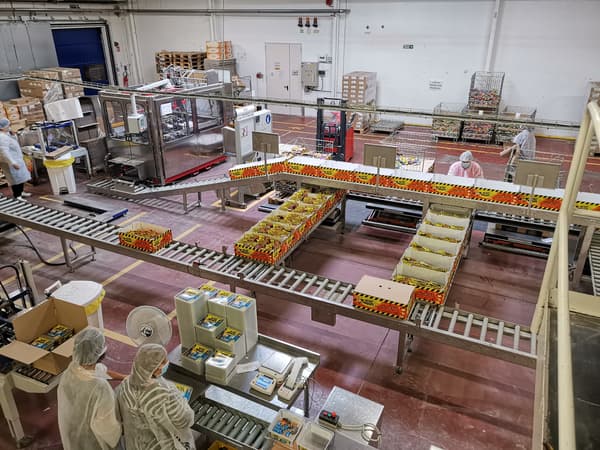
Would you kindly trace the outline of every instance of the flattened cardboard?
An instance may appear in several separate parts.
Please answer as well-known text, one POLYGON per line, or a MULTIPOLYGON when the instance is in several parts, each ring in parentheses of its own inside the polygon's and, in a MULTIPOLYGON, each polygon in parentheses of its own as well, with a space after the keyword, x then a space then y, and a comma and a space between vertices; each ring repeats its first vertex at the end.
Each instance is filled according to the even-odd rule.
POLYGON ((27 364, 31 364, 49 354, 48 351, 38 348, 17 340, 16 340, 0 348, 0 355, 27 364))
POLYGON ((356 292, 388 301, 400 304, 408 305, 412 297, 415 287, 385 279, 378 278, 367 275, 364 275, 359 282, 355 289, 356 292))

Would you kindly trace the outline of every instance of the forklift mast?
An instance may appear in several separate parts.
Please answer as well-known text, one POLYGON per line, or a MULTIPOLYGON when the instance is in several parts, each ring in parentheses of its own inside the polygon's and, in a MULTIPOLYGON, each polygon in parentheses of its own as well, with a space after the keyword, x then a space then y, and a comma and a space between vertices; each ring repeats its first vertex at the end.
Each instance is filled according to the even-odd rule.
POLYGON ((317 151, 321 152, 330 151, 325 147, 325 142, 331 142, 333 146, 333 159, 339 161, 347 161, 351 159, 353 155, 353 128, 347 126, 347 117, 345 109, 341 111, 339 123, 335 122, 324 123, 324 105, 341 106, 346 106, 348 100, 335 98, 318 98, 316 103, 320 106, 317 110, 316 140, 317 142, 317 151), (349 144, 352 148, 347 148, 349 144))

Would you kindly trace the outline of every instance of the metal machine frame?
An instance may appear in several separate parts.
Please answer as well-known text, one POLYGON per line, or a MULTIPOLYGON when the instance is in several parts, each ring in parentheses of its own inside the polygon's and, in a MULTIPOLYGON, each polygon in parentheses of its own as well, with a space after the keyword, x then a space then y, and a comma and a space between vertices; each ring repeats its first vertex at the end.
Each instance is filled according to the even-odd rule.
POLYGON ((99 95, 103 116, 107 130, 107 144, 110 157, 107 161, 115 177, 163 186, 184 177, 211 167, 226 160, 222 152, 201 152, 207 148, 199 137, 210 132, 220 135, 220 128, 232 118, 232 109, 231 104, 216 100, 180 97, 181 94, 227 94, 231 89, 231 84, 215 83, 215 84, 176 91, 178 96, 173 96, 167 91, 163 94, 148 94, 140 91, 132 102, 130 93, 110 91, 101 91, 99 95), (140 130, 133 130, 128 118, 132 113, 145 115, 147 126, 140 130), (216 106, 216 112, 211 111, 208 115, 201 113, 199 106, 207 103, 212 108, 216 106), (136 104, 134 112, 132 104, 136 104))

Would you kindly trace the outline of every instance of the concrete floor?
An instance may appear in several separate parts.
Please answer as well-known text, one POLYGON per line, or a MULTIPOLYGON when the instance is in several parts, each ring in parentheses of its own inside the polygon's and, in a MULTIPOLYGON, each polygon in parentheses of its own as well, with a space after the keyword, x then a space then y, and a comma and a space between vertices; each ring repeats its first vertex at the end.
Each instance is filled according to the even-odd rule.
MULTIPOLYGON (((384 404, 382 449, 429 449, 431 445, 446 449, 492 449, 529 448, 531 441, 534 389, 534 371, 487 357, 420 339, 415 340, 403 375, 396 375, 393 370, 398 336, 396 332, 340 317, 334 328, 310 321, 309 309, 276 298, 258 297, 260 332, 321 353, 321 366, 317 372, 312 399, 312 414, 317 413, 331 388, 336 385, 384 404)), ((40 290, 59 279, 63 281, 82 279, 101 282, 106 290, 103 312, 108 335, 108 356, 104 361, 111 369, 128 373, 135 350, 124 337, 126 315, 137 305, 151 304, 169 313, 174 309, 172 297, 183 287, 201 285, 205 280, 99 250, 96 259, 71 273, 63 266, 47 266, 38 262, 32 251, 19 245, 26 243, 18 231, 0 234, 0 264, 14 263, 20 256, 33 262, 35 279, 40 290)), ((449 305, 459 304, 463 309, 526 325, 530 323, 545 264, 545 260, 488 250, 478 246, 483 233, 476 231, 473 236, 469 258, 462 262, 448 300, 449 305)), ((348 209, 348 228, 343 238, 327 230, 318 230, 293 256, 291 265, 296 268, 350 282, 357 282, 364 273, 388 278, 412 236, 360 226, 360 220, 369 213, 362 204, 352 202, 348 209)), ((135 203, 84 194, 86 177, 78 173, 79 195, 130 210, 120 223, 142 220, 171 227, 176 239, 219 250, 225 245, 231 250, 234 242, 265 214, 257 211, 257 201, 244 211, 229 208, 221 213, 213 193, 203 195, 204 207, 185 215, 179 197, 135 203)), ((31 449, 61 449, 56 418, 56 394, 33 395, 16 392, 24 429, 36 439, 31 449)), ((275 131, 282 133, 282 143, 288 137, 311 130, 311 121, 276 117, 275 131)), ((59 239, 30 230, 30 236, 46 258, 61 260, 59 239)), ((489 160, 489 173, 502 172, 502 162, 497 156, 498 146, 472 146, 481 162, 489 160)), ((35 194, 30 201, 62 209, 61 198, 49 195, 50 185, 43 184, 27 189, 35 194)), ((445 142, 438 156, 437 172, 447 170, 447 161, 455 160, 465 144, 445 142)), ((0 448, 14 448, 5 422, 0 421, 0 448)), ((357 137, 358 154, 364 142, 381 140, 381 136, 362 135, 357 137)), ((225 172, 229 164, 225 164, 197 177, 211 177, 225 172)), ((550 146, 567 154, 571 142, 557 141, 550 146)), ((169 350, 179 344, 175 318, 174 335, 169 350)), ((595 170, 590 170, 590 186, 596 187, 595 170)))

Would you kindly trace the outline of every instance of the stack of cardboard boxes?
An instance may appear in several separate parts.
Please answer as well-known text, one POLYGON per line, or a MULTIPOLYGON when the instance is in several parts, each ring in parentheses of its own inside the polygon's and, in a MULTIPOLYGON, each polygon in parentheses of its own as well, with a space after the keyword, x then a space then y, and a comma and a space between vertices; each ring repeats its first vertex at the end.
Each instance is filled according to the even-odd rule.
POLYGON ((16 120, 12 120, 9 118, 13 127, 19 126, 21 128, 27 125, 30 125, 37 122, 46 120, 45 119, 44 111, 40 99, 32 97, 26 97, 24 96, 19 98, 7 101, 5 104, 5 109, 12 111, 12 117, 20 117, 16 120), (15 115, 14 111, 18 111, 15 115))
POLYGON ((231 59, 233 58, 232 47, 231 41, 206 41, 206 59, 213 60, 220 60, 231 59))
MULTIPOLYGON (((347 100, 350 105, 356 104, 359 105, 371 105, 375 103, 376 97, 376 72, 355 71, 344 75, 342 82, 342 97, 347 100)), ((371 113, 357 113, 357 117, 354 125, 355 129, 361 132, 367 131, 373 118, 371 113)))
MULTIPOLYGON (((71 82, 77 82, 81 83, 82 81, 80 69, 76 68, 72 68, 54 67, 55 68, 44 69, 47 71, 52 71, 56 73, 56 78, 62 81, 71 82)), ((84 91, 83 87, 76 85, 62 84, 62 89, 64 98, 80 97, 84 95, 84 91)))

